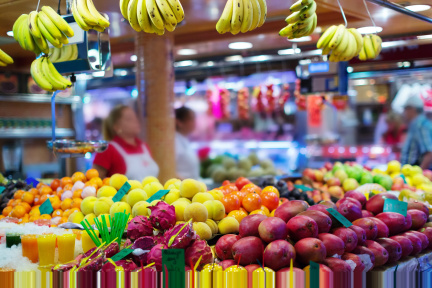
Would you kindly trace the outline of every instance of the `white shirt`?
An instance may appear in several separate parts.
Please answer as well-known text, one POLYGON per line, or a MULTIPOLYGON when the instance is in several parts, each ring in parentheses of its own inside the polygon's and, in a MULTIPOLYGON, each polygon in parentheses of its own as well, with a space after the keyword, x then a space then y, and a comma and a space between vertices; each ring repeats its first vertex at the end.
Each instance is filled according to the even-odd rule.
POLYGON ((199 159, 196 152, 192 148, 189 140, 184 136, 176 131, 175 145, 176 153, 176 170, 179 177, 184 179, 188 178, 197 179, 199 178, 199 174, 200 166, 199 159))

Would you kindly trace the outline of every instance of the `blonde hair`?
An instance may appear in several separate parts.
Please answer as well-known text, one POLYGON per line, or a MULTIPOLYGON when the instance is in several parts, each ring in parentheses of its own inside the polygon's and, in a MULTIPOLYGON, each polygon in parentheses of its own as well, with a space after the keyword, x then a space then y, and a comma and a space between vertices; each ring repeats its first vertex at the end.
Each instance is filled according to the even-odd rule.
POLYGON ((102 132, 105 140, 110 141, 116 136, 116 134, 114 130, 114 125, 118 122, 122 115, 123 110, 129 107, 125 105, 119 105, 110 111, 110 112, 108 116, 103 122, 102 132))

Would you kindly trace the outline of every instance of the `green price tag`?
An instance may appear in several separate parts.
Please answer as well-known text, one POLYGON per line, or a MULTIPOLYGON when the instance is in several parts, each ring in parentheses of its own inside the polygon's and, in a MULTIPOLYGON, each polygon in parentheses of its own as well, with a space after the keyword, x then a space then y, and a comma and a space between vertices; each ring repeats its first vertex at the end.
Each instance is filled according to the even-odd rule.
POLYGON ((185 258, 183 249, 162 249, 162 260, 163 278, 164 280, 163 287, 170 288, 185 288, 185 258))
POLYGON ((393 212, 398 213, 406 217, 407 213, 407 207, 408 203, 406 202, 396 200, 387 198, 388 199, 385 199, 384 205, 383 212, 393 212))
POLYGON ((319 264, 312 261, 310 261, 310 288, 319 288, 319 264))
POLYGON ((403 180, 406 185, 407 183, 405 176, 402 174, 400 174, 400 176, 403 180))
POLYGON ((0 195, 6 188, 4 186, 0 186, 0 195))
POLYGON ((304 191, 312 191, 315 189, 306 186, 304 185, 294 185, 295 188, 300 189, 304 191))
POLYGON ((46 214, 52 214, 54 210, 48 198, 39 208, 40 212, 41 215, 46 214))
POLYGON ((113 202, 119 202, 128 191, 130 190, 131 186, 128 182, 125 182, 123 185, 114 196, 112 199, 113 202))
POLYGON ((133 252, 135 250, 126 248, 122 250, 118 253, 111 257, 111 258, 114 262, 118 261, 122 259, 133 252))
POLYGON ((336 210, 332 208, 328 208, 327 211, 333 216, 343 225, 348 228, 348 227, 352 226, 352 223, 342 215, 336 210))
POLYGON ((169 193, 170 190, 160 190, 154 194, 148 199, 146 200, 149 204, 150 203, 155 200, 159 200, 168 193, 169 193))

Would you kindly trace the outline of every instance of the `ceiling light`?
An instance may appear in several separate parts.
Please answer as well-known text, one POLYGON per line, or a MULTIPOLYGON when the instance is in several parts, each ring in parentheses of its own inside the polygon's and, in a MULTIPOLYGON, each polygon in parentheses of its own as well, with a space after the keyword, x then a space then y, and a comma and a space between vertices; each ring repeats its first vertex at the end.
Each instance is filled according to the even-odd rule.
POLYGON ((7 34, 8 36, 13 37, 13 31, 8 31, 7 34))
POLYGON ((365 26, 367 27, 362 27, 357 29, 358 32, 362 34, 367 34, 380 33, 383 29, 382 27, 376 26, 365 26))
POLYGON ((175 62, 174 65, 176 67, 185 67, 197 65, 197 61, 187 60, 183 61, 175 62))
POLYGON ((243 59, 244 58, 240 55, 234 55, 232 56, 227 57, 226 56, 225 61, 229 62, 242 61, 243 59))
POLYGON ((137 55, 131 55, 130 59, 132 62, 136 62, 137 60, 137 55))
POLYGON ((213 61, 209 61, 205 64, 210 67, 213 66, 214 66, 215 63, 213 61))
POLYGON ((256 62, 260 62, 270 60, 271 58, 271 56, 267 55, 261 55, 257 56, 253 56, 248 58, 248 60, 256 62))
POLYGON ((292 55, 297 53, 297 54, 301 53, 301 49, 299 48, 294 49, 290 48, 288 49, 278 50, 278 55, 292 55))
POLYGON ((429 35, 422 35, 416 37, 420 40, 432 39, 432 34, 427 34, 429 35))
POLYGON ((293 42, 307 42, 312 40, 311 36, 305 36, 303 37, 302 37, 294 39, 288 39, 288 41, 293 42))
POLYGON ((408 5, 410 6, 406 6, 405 8, 411 11, 415 12, 419 12, 428 10, 432 7, 429 5, 408 5))
POLYGON ((193 55, 197 54, 197 51, 195 49, 191 49, 186 48, 182 49, 179 49, 177 52, 178 55, 183 55, 187 56, 189 55, 193 55))
POLYGON ((252 43, 248 42, 235 42, 231 43, 227 46, 231 49, 240 50, 245 49, 249 49, 253 47, 252 43))
POLYGON ((347 68, 347 73, 352 73, 354 71, 353 67, 349 66, 347 68))

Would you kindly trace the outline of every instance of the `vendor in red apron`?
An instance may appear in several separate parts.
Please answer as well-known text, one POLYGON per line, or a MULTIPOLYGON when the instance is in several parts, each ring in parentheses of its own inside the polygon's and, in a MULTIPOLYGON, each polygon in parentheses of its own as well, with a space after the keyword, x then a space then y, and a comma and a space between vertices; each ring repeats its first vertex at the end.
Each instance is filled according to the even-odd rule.
POLYGON ((126 175, 131 180, 141 180, 148 176, 152 176, 157 177, 159 173, 159 168, 157 164, 153 159, 147 144, 141 141, 138 137, 141 128, 136 113, 130 107, 121 105, 114 108, 105 120, 103 126, 103 133, 106 140, 110 141, 107 150, 101 153, 96 154, 93 164, 93 168, 97 169, 101 178, 108 177, 117 173, 126 175))

